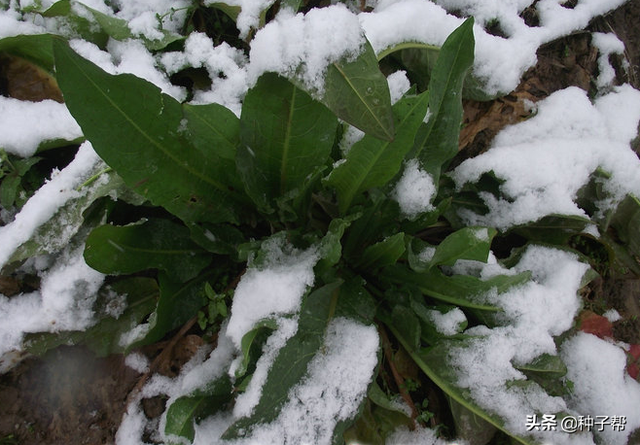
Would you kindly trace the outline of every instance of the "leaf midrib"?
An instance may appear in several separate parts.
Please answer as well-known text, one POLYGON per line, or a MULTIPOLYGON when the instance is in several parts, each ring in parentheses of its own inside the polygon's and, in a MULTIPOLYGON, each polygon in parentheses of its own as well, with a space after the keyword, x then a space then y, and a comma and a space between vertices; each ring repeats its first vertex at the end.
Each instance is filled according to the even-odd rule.
POLYGON ((394 135, 389 133, 386 128, 371 108, 369 104, 360 93, 360 92, 356 87, 351 81, 350 79, 337 63, 334 62, 333 65, 343 77, 349 86, 355 93, 358 98, 365 106, 368 112, 373 118, 378 125, 389 139, 393 139, 394 135))

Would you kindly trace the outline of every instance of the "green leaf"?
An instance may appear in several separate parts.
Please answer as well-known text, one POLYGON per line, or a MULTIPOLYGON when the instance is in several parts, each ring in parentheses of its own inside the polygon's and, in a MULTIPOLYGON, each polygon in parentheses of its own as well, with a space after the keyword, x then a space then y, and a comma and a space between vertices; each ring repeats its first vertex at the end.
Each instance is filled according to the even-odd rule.
POLYGON ((245 242, 245 238, 242 232, 233 226, 224 224, 196 223, 188 223, 187 225, 191 232, 191 239, 201 247, 212 253, 227 255, 237 255, 237 246, 245 242))
POLYGON ((532 362, 521 365, 514 365, 514 367, 524 373, 528 379, 538 384, 547 391, 550 395, 557 396, 562 396, 567 394, 567 390, 564 383, 563 379, 567 372, 567 367, 558 355, 542 354, 534 359, 532 362))
POLYGON ((397 174, 405 156, 410 149, 416 135, 416 132, 426 113, 428 102, 428 94, 424 93, 419 96, 411 96, 402 99, 393 106, 396 133, 393 142, 381 140, 373 136, 367 135, 350 149, 344 162, 334 169, 326 181, 337 190, 340 212, 344 215, 357 195, 373 187, 383 186, 397 174))
POLYGON ((531 241, 536 241, 559 245, 566 244, 570 238, 582 232, 588 225, 593 224, 589 218, 576 215, 548 215, 535 222, 512 228, 510 231, 526 238, 531 241))
POLYGON ((267 423, 277 418, 288 397, 289 390, 301 381, 306 374, 308 365, 322 345, 326 327, 331 318, 331 313, 338 295, 341 281, 337 281, 321 288, 311 293, 304 298, 301 307, 298 331, 279 352, 270 370, 266 381, 262 389, 260 400, 250 416, 238 420, 221 436, 226 440, 237 438, 254 425, 262 423, 267 423))
POLYGON ((53 72, 54 61, 54 57, 52 49, 52 43, 54 36, 50 34, 41 34, 39 35, 20 35, 11 37, 7 37, 0 39, 0 53, 6 53, 26 59, 36 64, 49 72, 53 72))
POLYGON ((242 108, 240 138, 241 142, 237 152, 237 167, 248 194, 263 211, 270 212, 274 207, 274 200, 298 188, 303 188, 317 168, 327 163, 336 132, 337 119, 327 108, 285 79, 274 74, 269 73, 260 77, 256 86, 249 91, 245 97, 242 108))
POLYGON ((498 231, 494 228, 474 227, 468 227, 459 230, 449 235, 437 246, 434 254, 430 262, 430 267, 438 265, 443 265, 452 266, 458 259, 473 260, 486 262, 490 251, 491 241, 498 231))
POLYGON ((178 398, 167 408, 166 415, 165 433, 171 440, 171 436, 185 438, 193 443, 195 436, 195 430, 194 423, 201 418, 213 414, 223 408, 225 403, 231 399, 232 395, 232 383, 227 375, 206 384, 205 388, 194 391, 192 394, 178 398))
POLYGON ((164 94, 155 86, 148 82, 128 74, 113 76, 76 54, 63 40, 56 38, 53 43, 58 81, 65 98, 67 106, 98 154, 122 177, 129 186, 156 204, 164 207, 186 221, 238 222, 238 208, 243 206, 244 198, 219 179, 229 173, 218 157, 211 153, 207 156, 189 144, 182 130, 183 111, 181 105, 174 99, 164 94))
POLYGON ((19 176, 8 176, 2 180, 2 182, 0 185, 0 206, 6 209, 12 207, 15 201, 22 178, 19 176))
POLYGON ((275 320, 269 319, 265 319, 256 323, 253 329, 244 335, 241 341, 241 348, 243 360, 238 367, 235 373, 236 378, 244 376, 247 372, 251 358, 252 352, 255 348, 253 347, 259 342, 255 339, 263 337, 265 333, 277 329, 277 324, 275 320))
POLYGON ((340 118, 368 134, 383 140, 390 141, 394 139, 394 121, 391 109, 390 95, 386 79, 379 69, 375 54, 369 42, 366 42, 363 52, 354 60, 344 59, 329 65, 325 79, 323 102, 340 118))
POLYGON ((486 280, 482 280, 473 276, 463 275, 446 276, 437 269, 431 269, 424 273, 416 273, 403 266, 397 265, 383 269, 382 276, 384 280, 402 285, 407 284, 417 285, 424 294, 443 302, 466 308, 489 312, 496 312, 501 311, 498 307, 477 302, 477 296, 494 289, 499 293, 506 291, 510 287, 521 284, 529 280, 530 272, 525 272, 515 275, 499 275, 486 280))
POLYGON ((366 248, 362 255, 361 262, 357 265, 364 270, 370 271, 395 264, 400 257, 405 251, 405 242, 404 233, 401 232, 380 242, 366 248))
POLYGON ((402 305, 395 305, 392 310, 390 321, 406 341, 411 345, 412 349, 417 349, 420 347, 421 329, 420 322, 412 310, 402 305))
POLYGON ((167 220, 159 219, 153 219, 140 223, 127 226, 104 225, 93 230, 87 239, 84 255, 87 264, 102 273, 116 275, 133 273, 151 269, 162 269, 179 281, 186 281, 196 276, 211 260, 211 256, 190 240, 189 230, 185 227, 167 220))
POLYGON ((611 221, 611 225, 616 231, 619 238, 627 247, 630 253, 640 258, 640 202, 635 196, 629 195, 621 202, 612 217, 611 221))
MULTIPOLYGON (((74 32, 84 39, 96 44, 101 48, 105 47, 110 37, 116 40, 123 41, 136 37, 129 27, 127 21, 101 12, 88 6, 81 2, 70 0, 59 0, 40 15, 44 17, 63 17, 67 19, 66 24, 71 26, 74 32), (83 8, 88 14, 80 13, 83 8)), ((185 38, 161 29, 162 38, 152 41, 144 36, 139 36, 148 49, 154 51, 162 49, 171 43, 185 38)))
POLYGON ((458 141, 463 112, 462 105, 462 90, 464 79, 473 62, 474 55, 473 18, 469 18, 449 36, 443 45, 432 73, 429 85, 429 119, 416 140, 416 155, 427 172, 439 175, 439 169, 458 153, 458 141))
POLYGON ((129 344, 125 346, 127 351, 161 340, 169 332, 183 325, 189 320, 197 315, 198 311, 207 303, 204 287, 205 282, 215 276, 216 270, 201 275, 192 280, 185 283, 176 282, 169 279, 165 273, 159 271, 158 278, 160 289, 160 296, 155 310, 144 327, 145 327, 137 337, 131 338, 129 344))
POLYGON ((240 142, 240 120, 233 112, 219 104, 213 103, 211 104, 201 105, 183 104, 184 116, 185 114, 188 135, 191 142, 195 147, 206 155, 211 152, 222 159, 230 161, 235 161, 236 153, 236 149, 240 142))
POLYGON ((344 246, 344 253, 346 258, 354 262, 359 260, 364 250, 370 245, 382 239, 386 236, 393 236, 398 231, 395 224, 399 213, 398 203, 389 199, 384 198, 374 200, 373 204, 366 207, 362 210, 362 214, 351 226, 345 235, 344 246))

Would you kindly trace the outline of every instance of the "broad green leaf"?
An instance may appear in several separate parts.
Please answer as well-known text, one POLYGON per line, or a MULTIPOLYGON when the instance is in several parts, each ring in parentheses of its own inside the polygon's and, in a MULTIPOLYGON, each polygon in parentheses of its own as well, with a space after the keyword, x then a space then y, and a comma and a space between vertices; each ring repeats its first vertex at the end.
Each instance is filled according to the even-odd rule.
POLYGON ((411 345, 412 349, 417 349, 420 347, 421 329, 420 322, 412 310, 402 305, 397 305, 393 307, 389 322, 393 324, 395 328, 410 345, 411 345))
POLYGON ((226 160, 234 162, 236 155, 236 149, 240 142, 240 120, 233 112, 219 104, 213 103, 211 104, 201 105, 183 104, 183 107, 189 139, 194 146, 205 154, 212 152, 220 158, 226 160))
POLYGON ((191 240, 189 230, 185 227, 168 220, 158 219, 152 219, 135 225, 122 226, 104 225, 93 230, 87 239, 84 255, 87 264, 102 273, 116 275, 133 273, 151 269, 162 269, 179 281, 186 281, 194 277, 206 266, 211 262, 211 256, 191 240))
POLYGON ((238 420, 224 433, 223 439, 227 440, 239 437, 252 426, 261 423, 267 423, 277 418, 283 405, 287 401, 289 390, 301 381, 306 374, 308 365, 323 344, 324 333, 339 294, 341 282, 339 281, 325 286, 311 293, 304 298, 301 307, 298 331, 279 352, 270 370, 266 381, 262 389, 260 400, 250 416, 238 420))
POLYGON ((218 272, 212 271, 201 275, 190 281, 183 283, 173 281, 163 272, 158 272, 158 280, 160 287, 160 296, 155 310, 145 325, 139 325, 144 328, 137 337, 128 339, 129 343, 126 347, 126 351, 161 340, 169 332, 181 326, 197 314, 200 309, 208 302, 204 290, 205 283, 215 277, 218 272))
POLYGON ((7 37, 0 39, 0 53, 5 53, 24 58, 34 63, 49 72, 53 72, 54 61, 54 57, 52 49, 52 43, 54 36, 50 34, 41 34, 39 35, 20 35, 11 37, 7 37))
POLYGON ((261 210, 269 212, 274 208, 274 200, 297 188, 303 187, 309 180, 312 173, 327 162, 336 132, 337 119, 327 108, 285 79, 274 74, 269 73, 260 77, 256 86, 249 91, 244 99, 240 124, 240 137, 241 143, 237 151, 236 159, 238 171, 248 193, 261 210))
POLYGON ((241 11, 241 6, 230 5, 226 3, 222 2, 215 2, 208 5, 223 12, 228 16, 236 23, 238 15, 241 11))
POLYGON ((535 445, 534 441, 524 437, 514 435, 506 429, 503 421, 497 416, 481 408, 470 396, 468 390, 460 388, 456 385, 457 378, 455 369, 449 365, 447 358, 450 350, 454 347, 460 345, 460 341, 448 340, 442 342, 438 345, 427 350, 418 350, 412 347, 411 340, 405 337, 388 319, 382 319, 393 334, 407 351, 414 361, 427 376, 432 381, 451 398, 475 415, 506 433, 523 445, 535 445))
POLYGON ((223 222, 238 221, 238 209, 244 201, 242 196, 218 178, 225 178, 229 173, 220 162, 220 158, 211 153, 207 156, 189 144, 183 132, 183 111, 181 105, 173 98, 164 94, 155 86, 148 82, 128 74, 113 76, 76 54, 63 40, 56 38, 53 43, 58 81, 65 98, 66 104, 97 152, 125 181, 134 190, 188 222, 195 221, 223 222))
POLYGON ((367 325, 373 323, 377 308, 378 303, 368 291, 364 287, 365 281, 360 277, 355 277, 342 284, 340 291, 340 298, 338 298, 334 314, 335 317, 344 317, 355 320, 367 325))
POLYGON ((535 222, 513 228, 510 231, 526 238, 531 241, 537 241, 552 244, 562 245, 567 243, 570 238, 582 232, 588 225, 592 224, 592 221, 586 217, 575 215, 548 215, 535 222))
POLYGON ((640 202, 635 196, 629 195, 621 202, 612 217, 611 221, 611 225, 616 231, 617 235, 622 242, 625 243, 630 253, 640 258, 640 202))
POLYGON ((362 215, 353 223, 346 233, 343 244, 345 257, 352 261, 358 261, 361 257, 363 251, 370 245, 382 239, 386 236, 392 236, 397 233, 396 220, 399 214, 398 203, 389 199, 374 200, 374 204, 368 206, 362 211, 362 215))
POLYGON ((395 135, 393 114, 391 108, 390 95, 387 82, 384 75, 380 72, 375 54, 369 42, 366 42, 363 52, 354 60, 343 60, 329 65, 325 78, 324 93, 322 101, 340 118, 368 134, 380 139, 388 141, 393 140, 395 135))
POLYGON ((514 367, 522 372, 532 381, 537 383, 551 395, 556 396, 562 396, 567 394, 567 390, 564 383, 563 379, 567 372, 567 367, 558 355, 542 354, 531 362, 523 365, 514 365, 514 367))
POLYGON ((315 269, 319 270, 331 268, 337 264, 342 257, 342 249, 341 240, 345 231, 351 224, 355 220, 361 215, 359 213, 345 218, 336 218, 331 221, 325 235, 320 241, 318 245, 318 251, 320 258, 315 269))
POLYGON ((362 254, 362 258, 358 266, 365 270, 370 271, 395 264, 396 262, 405 251, 405 239, 404 233, 397 233, 397 234, 382 241, 366 248, 362 254))
POLYGON ((428 94, 424 93, 418 96, 405 97, 393 106, 393 111, 395 122, 395 138, 392 142, 381 140, 371 135, 367 135, 350 149, 344 162, 336 167, 325 181, 337 190, 340 212, 344 215, 357 195, 373 187, 383 186, 395 176, 400 169, 403 159, 412 146, 418 128, 427 112, 428 94))
POLYGON ((377 55, 380 60, 389 55, 399 60, 406 69, 408 73, 415 81, 418 91, 423 91, 428 90, 432 71, 435 65, 440 52, 440 47, 416 42, 407 42, 388 48, 377 55))
POLYGON ((262 336, 266 333, 277 329, 277 324, 275 320, 269 319, 265 319, 255 324, 254 328, 243 336, 241 341, 242 361, 236 370, 235 374, 236 378, 244 376, 248 369, 251 358, 253 347, 257 343, 256 339, 262 336))
POLYGON ((233 226, 224 224, 196 223, 187 224, 191 232, 191 239, 201 247, 212 253, 227 255, 237 255, 237 246, 244 242, 245 238, 242 232, 233 226))
POLYGON ((491 241, 498 231, 494 228, 474 227, 468 227, 459 230, 449 235, 437 246, 434 254, 430 262, 430 266, 443 265, 452 266, 458 259, 473 260, 486 262, 490 251, 491 241))
POLYGON ((422 273, 426 272, 431 266, 431 260, 435 251, 436 247, 425 242, 418 238, 412 237, 407 244, 407 259, 410 267, 414 272, 422 273))
POLYGON ((525 272, 515 275, 499 275, 486 280, 482 280, 473 276, 463 275, 446 276, 437 269, 431 269, 424 273, 416 273, 403 266, 397 265, 382 269, 383 280, 399 284, 410 284, 418 286, 424 294, 440 301, 465 308, 476 309, 481 311, 496 312, 501 310, 497 307, 477 302, 475 297, 483 293, 493 290, 501 293, 513 286, 522 284, 530 279, 530 272, 525 272))
POLYGON ((473 62, 474 55, 473 18, 469 18, 449 36, 443 45, 432 73, 429 85, 429 118, 416 140, 416 151, 415 156, 421 161, 421 165, 430 173, 438 174, 441 167, 458 153, 458 141, 463 112, 462 105, 462 88, 465 77, 473 62))
POLYGON ((89 347, 97 356, 105 356, 116 353, 121 353, 125 350, 119 343, 120 336, 136 326, 150 313, 154 310, 158 296, 158 287, 154 279, 143 277, 129 277, 101 287, 94 310, 100 319, 98 323, 84 331, 72 331, 68 332, 32 334, 25 337, 25 347, 28 352, 37 355, 42 355, 47 351, 61 345, 78 344, 83 344, 89 347), (116 317, 112 316, 122 302, 119 298, 124 296, 126 305, 124 312, 116 317))
POLYGON ((232 397, 232 383, 227 375, 208 383, 204 388, 195 391, 190 395, 179 397, 167 408, 166 415, 165 433, 171 441, 171 437, 185 438, 193 443, 195 436, 195 422, 200 419, 212 414, 223 408, 225 403, 229 401, 232 397))

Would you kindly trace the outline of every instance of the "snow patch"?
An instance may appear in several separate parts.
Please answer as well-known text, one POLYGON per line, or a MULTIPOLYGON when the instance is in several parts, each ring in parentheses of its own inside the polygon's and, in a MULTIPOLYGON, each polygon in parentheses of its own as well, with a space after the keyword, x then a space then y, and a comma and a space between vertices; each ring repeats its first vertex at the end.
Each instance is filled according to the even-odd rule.
POLYGON ((392 197, 397 201, 403 214, 410 219, 413 219, 422 213, 433 210, 431 203, 437 191, 432 176, 420 169, 418 161, 414 159, 405 163, 405 168, 402 177, 395 186, 392 197))
POLYGON ((29 157, 35 154, 39 145, 43 142, 56 140, 58 139, 72 141, 82 137, 82 131, 64 104, 51 100, 45 100, 38 102, 24 101, 8 97, 0 96, 0 146, 7 152, 22 157, 29 157))

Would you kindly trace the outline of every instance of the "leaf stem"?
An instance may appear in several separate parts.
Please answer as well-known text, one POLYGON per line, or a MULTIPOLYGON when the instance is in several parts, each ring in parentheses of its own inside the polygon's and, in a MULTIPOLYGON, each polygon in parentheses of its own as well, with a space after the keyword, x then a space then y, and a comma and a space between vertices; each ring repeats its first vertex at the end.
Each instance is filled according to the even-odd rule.
POLYGON ((83 188, 89 185, 95 181, 102 175, 104 174, 112 171, 112 167, 107 167, 89 178, 82 184, 77 187, 75 191, 79 191, 83 188))

